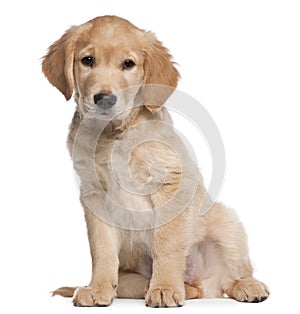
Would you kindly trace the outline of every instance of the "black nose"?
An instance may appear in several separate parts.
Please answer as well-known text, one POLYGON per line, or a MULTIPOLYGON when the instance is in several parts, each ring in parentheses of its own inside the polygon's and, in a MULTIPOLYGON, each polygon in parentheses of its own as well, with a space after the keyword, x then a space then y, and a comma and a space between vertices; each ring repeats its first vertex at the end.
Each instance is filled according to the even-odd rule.
POLYGON ((104 109, 108 109, 112 107, 116 103, 117 99, 117 98, 114 94, 108 93, 103 93, 101 92, 95 95, 94 96, 94 102, 99 108, 104 109))

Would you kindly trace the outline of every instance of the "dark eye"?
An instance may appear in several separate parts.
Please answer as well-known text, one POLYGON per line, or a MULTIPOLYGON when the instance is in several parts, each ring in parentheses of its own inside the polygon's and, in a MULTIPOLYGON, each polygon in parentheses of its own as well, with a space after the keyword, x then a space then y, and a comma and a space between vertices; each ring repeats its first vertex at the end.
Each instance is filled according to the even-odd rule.
POLYGON ((134 61, 130 60, 131 59, 127 59, 123 61, 122 66, 123 70, 127 70, 133 68, 135 65, 134 61))
POLYGON ((91 56, 87 56, 81 59, 82 64, 86 65, 87 66, 92 66, 94 63, 94 58, 91 56))

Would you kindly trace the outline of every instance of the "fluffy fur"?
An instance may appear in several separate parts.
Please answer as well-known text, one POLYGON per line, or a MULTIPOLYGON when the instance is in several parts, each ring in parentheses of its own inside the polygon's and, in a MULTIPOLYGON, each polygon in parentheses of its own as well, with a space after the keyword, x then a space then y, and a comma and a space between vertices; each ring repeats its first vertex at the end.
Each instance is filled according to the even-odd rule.
POLYGON ((72 297, 75 306, 90 306, 109 305, 115 296, 126 298, 145 298, 146 305, 155 307, 184 305, 185 298, 211 298, 228 296, 239 301, 256 302, 265 300, 269 294, 267 287, 252 277, 252 269, 249 259, 245 232, 234 211, 216 202, 205 215, 199 215, 200 205, 206 193, 200 174, 186 153, 186 149, 171 125, 171 119, 166 109, 162 106, 177 84, 179 74, 166 48, 156 38, 153 33, 139 29, 126 20, 113 16, 105 16, 96 18, 82 25, 70 28, 60 39, 51 46, 43 61, 43 72, 51 83, 69 100, 74 92, 77 105, 68 138, 68 147, 81 182, 81 202, 85 213, 92 260, 92 277, 88 286, 75 288, 64 287, 57 290, 52 294, 72 297), (93 99, 99 92, 116 95, 118 100, 112 108, 100 111, 93 99), (150 183, 157 184, 159 188, 146 194, 131 193, 130 189, 150 183), (93 136, 99 129, 97 116, 109 118, 93 148, 93 136), (128 148, 136 138, 149 140, 142 141, 129 152, 128 148), (129 173, 130 181, 129 191, 121 184, 129 173), (121 67, 125 60, 134 61, 134 66, 127 68, 121 67), (83 63, 83 57, 93 57, 93 62, 90 66, 83 63), (94 164, 96 177, 92 175, 88 165, 94 164), (117 168, 117 175, 112 172, 112 162, 117 168), (116 161, 111 159, 115 147, 116 161), (155 88, 148 84, 159 84, 155 88), (108 200, 113 199, 115 207, 108 200), (194 188, 195 194, 190 195, 194 188), (127 209, 131 209, 130 216, 127 209))

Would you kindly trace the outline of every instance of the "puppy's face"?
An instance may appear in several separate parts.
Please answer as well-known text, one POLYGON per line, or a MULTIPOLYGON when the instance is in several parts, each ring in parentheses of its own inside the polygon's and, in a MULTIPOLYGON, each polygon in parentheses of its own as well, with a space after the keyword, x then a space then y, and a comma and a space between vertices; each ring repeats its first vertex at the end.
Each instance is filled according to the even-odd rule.
POLYGON ((94 110, 99 114, 111 117, 117 115, 123 114, 133 106, 135 97, 144 81, 144 69, 145 57, 141 43, 143 33, 132 27, 125 25, 114 24, 109 27, 96 23, 88 32, 80 35, 77 41, 74 53, 74 76, 76 96, 75 96, 80 109, 84 114, 89 110, 94 110))
POLYGON ((70 28, 62 37, 51 46, 43 61, 43 71, 49 81, 63 93, 68 101, 75 90, 75 99, 78 105, 78 109, 83 115, 89 111, 96 114, 106 116, 111 120, 117 115, 122 118, 128 114, 135 103, 143 104, 150 110, 160 108, 173 90, 169 88, 152 89, 153 84, 161 86, 176 87, 179 76, 178 72, 174 66, 168 51, 156 38, 152 33, 139 29, 124 19, 113 16, 106 16, 96 18, 84 24, 70 28))

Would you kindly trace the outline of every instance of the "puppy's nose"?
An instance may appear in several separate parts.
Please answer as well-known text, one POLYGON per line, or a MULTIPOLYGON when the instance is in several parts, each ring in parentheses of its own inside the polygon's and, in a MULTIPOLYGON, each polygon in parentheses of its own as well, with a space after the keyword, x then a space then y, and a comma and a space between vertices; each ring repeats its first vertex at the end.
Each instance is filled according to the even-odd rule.
POLYGON ((117 98, 114 94, 110 93, 103 93, 101 92, 95 95, 94 96, 94 102, 99 108, 104 109, 108 109, 115 105, 117 100, 117 98))

